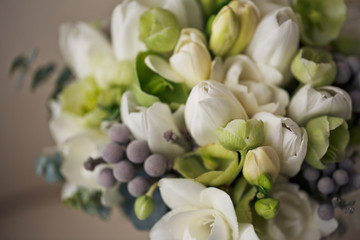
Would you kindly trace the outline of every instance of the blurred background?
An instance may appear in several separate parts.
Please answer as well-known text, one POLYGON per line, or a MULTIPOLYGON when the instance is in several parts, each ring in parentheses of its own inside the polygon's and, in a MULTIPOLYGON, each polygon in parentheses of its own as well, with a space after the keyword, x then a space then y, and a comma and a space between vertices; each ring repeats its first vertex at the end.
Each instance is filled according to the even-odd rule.
MULTIPOLYGON (((147 232, 138 232, 117 208, 113 210, 111 218, 105 222, 96 217, 91 217, 82 212, 70 209, 62 205, 60 201, 61 185, 48 185, 43 178, 35 175, 34 170, 34 159, 41 154, 43 148, 54 144, 48 129, 48 113, 46 107, 46 101, 54 86, 49 82, 31 93, 28 80, 20 91, 16 91, 16 80, 9 77, 9 67, 14 57, 22 53, 28 55, 35 47, 40 50, 34 65, 39 66, 53 59, 60 67, 62 63, 58 45, 58 26, 64 22, 89 21, 108 18, 113 8, 118 4, 120 0, 63 0, 59 1, 51 0, 0 0, 0 94, 0 158, 1 162, 0 173, 0 239, 6 240, 27 239, 89 239, 147 239, 147 232)), ((359 35, 360 9, 355 7, 350 22, 354 23, 346 30, 351 32, 357 29, 359 35)), ((341 239, 358 239, 354 231, 349 233, 341 239)), ((359 0, 349 0, 359 4, 359 0)))

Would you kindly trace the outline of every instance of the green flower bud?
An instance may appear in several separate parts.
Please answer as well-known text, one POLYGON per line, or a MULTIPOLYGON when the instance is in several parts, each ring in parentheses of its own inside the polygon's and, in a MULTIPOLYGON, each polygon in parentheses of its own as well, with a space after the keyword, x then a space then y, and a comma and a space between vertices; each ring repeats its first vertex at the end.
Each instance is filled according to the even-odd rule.
POLYGON ((244 151, 256 148, 262 144, 264 139, 264 125, 261 120, 251 119, 246 121, 242 119, 237 119, 228 123, 225 128, 220 128, 222 127, 216 129, 216 134, 219 141, 222 146, 227 149, 235 151, 244 151))
POLYGON ((200 0, 200 2, 204 11, 206 18, 207 18, 211 15, 215 13, 216 13, 217 9, 218 9, 225 4, 228 0, 200 0))
POLYGON ((140 40, 144 42, 148 49, 159 52, 168 52, 174 49, 179 37, 180 33, 180 28, 177 19, 173 13, 167 10, 160 8, 154 8, 149 10, 142 14, 140 18, 139 29, 139 36, 140 40))
POLYGON ((138 218, 138 219, 143 220, 147 219, 151 214, 153 211, 155 207, 155 202, 153 198, 146 195, 142 195, 136 199, 134 206, 135 213, 138 218))
POLYGON ((328 116, 324 116, 313 119, 307 123, 306 128, 308 135, 308 147, 306 156, 305 161, 314 167, 320 169, 325 169, 327 164, 342 161, 345 153, 345 149, 349 142, 350 137, 348 130, 348 126, 345 120, 341 118, 328 116))
POLYGON ((63 110, 82 116, 86 114, 92 110, 96 107, 99 94, 99 89, 94 78, 92 77, 87 77, 87 78, 74 82, 66 87, 60 96, 62 102, 62 106, 63 110))
POLYGON ((243 51, 253 37, 255 31, 257 26, 260 19, 260 15, 258 10, 256 6, 251 2, 231 1, 228 5, 235 13, 238 19, 239 23, 239 33, 237 39, 227 54, 231 56, 239 53, 243 51))
POLYGON ((263 146, 249 151, 246 155, 243 168, 243 174, 245 178, 250 184, 255 185, 259 185, 259 182, 267 188, 265 189, 271 189, 271 184, 265 183, 261 181, 264 176, 261 175, 268 175, 271 181, 275 181, 280 171, 280 160, 276 152, 273 147, 267 146, 263 146), (260 182, 259 180, 260 177, 260 182))
POLYGON ((343 0, 293 0, 293 9, 296 14, 301 26, 301 37, 303 42, 309 45, 316 46, 323 46, 327 44, 338 37, 341 28, 346 19, 346 6, 343 0))
POLYGON ((276 199, 268 198, 262 198, 264 199, 260 199, 255 202, 255 210, 257 213, 259 215, 268 220, 272 219, 277 215, 279 208, 280 201, 276 199))
POLYGON ((225 55, 235 42, 238 36, 239 30, 239 23, 236 15, 234 11, 228 6, 224 6, 216 16, 212 24, 210 40, 209 44, 209 48, 212 50, 215 55, 221 56, 225 55))
POLYGON ((292 62, 291 66, 291 70, 294 76, 302 83, 306 84, 310 84, 314 87, 318 87, 327 85, 331 85, 334 80, 336 76, 337 71, 335 63, 332 59, 331 55, 328 52, 307 47, 303 47, 305 48, 300 49, 298 53, 292 62))
POLYGON ((267 191, 270 191, 272 188, 273 181, 271 176, 267 174, 261 174, 258 179, 258 186, 267 191))

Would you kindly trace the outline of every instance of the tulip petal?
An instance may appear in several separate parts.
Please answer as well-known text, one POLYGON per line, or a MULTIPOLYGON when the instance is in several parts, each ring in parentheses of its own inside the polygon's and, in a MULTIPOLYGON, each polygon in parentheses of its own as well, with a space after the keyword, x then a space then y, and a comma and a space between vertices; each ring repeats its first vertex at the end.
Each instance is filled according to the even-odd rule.
POLYGON ((200 208, 204 207, 200 200, 200 192, 205 189, 205 186, 201 184, 191 180, 185 179, 169 179, 165 178, 160 180, 159 185, 161 195, 163 199, 167 206, 173 209, 184 206, 194 206, 200 208))
POLYGON ((259 239, 256 233, 253 225, 251 224, 239 224, 239 240, 259 240, 259 239))
POLYGON ((231 232, 227 223, 224 221, 225 220, 217 215, 216 216, 215 214, 214 219, 215 217, 213 225, 211 229, 211 232, 208 238, 208 240, 229 239, 235 239, 230 234, 231 232))
POLYGON ((185 80, 178 74, 172 69, 168 61, 167 61, 163 58, 159 56, 154 55, 150 55, 145 58, 145 62, 148 67, 153 71, 166 79, 176 83, 181 83, 185 80))

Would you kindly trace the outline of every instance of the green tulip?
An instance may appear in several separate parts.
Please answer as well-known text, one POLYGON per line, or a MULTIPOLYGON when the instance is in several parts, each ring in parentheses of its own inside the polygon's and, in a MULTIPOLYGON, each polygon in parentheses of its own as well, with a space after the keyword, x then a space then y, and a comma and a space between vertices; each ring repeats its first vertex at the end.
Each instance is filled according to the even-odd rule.
POLYGON ((173 13, 167 10, 160 8, 154 8, 149 10, 142 14, 140 18, 139 29, 139 36, 140 40, 144 42, 148 49, 158 52, 168 52, 174 49, 180 35, 180 28, 177 19, 173 13))
POLYGON ((306 84, 310 84, 314 87, 318 87, 322 86, 331 85, 334 80, 336 76, 337 71, 335 62, 332 59, 331 54, 325 51, 321 50, 314 49, 309 47, 305 47, 300 49, 298 53, 292 62, 291 66, 291 70, 293 74, 301 83, 306 84))

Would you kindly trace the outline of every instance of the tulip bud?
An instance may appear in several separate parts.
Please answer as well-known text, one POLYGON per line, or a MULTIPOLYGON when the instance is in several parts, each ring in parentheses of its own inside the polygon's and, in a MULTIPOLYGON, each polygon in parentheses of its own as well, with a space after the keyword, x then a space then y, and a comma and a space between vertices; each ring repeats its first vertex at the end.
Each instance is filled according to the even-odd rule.
POLYGON ((248 150, 253 149, 261 145, 264 139, 264 126, 263 122, 258 120, 252 119, 246 121, 242 119, 237 119, 228 123, 224 128, 220 127, 216 129, 216 134, 219 141, 221 145, 227 149, 235 151, 244 151, 248 150))
POLYGON ((262 198, 264 199, 257 200, 255 203, 255 209, 257 213, 258 214, 267 220, 272 219, 277 215, 279 208, 280 201, 276 199, 268 198, 262 198))
POLYGON ((168 52, 174 49, 180 34, 180 30, 177 19, 173 13, 167 10, 160 8, 154 8, 149 10, 142 14, 140 18, 139 29, 139 36, 140 40, 144 42, 148 49, 159 52, 168 52))
POLYGON ((206 81, 202 81, 193 88, 187 100, 185 108, 185 120, 187 128, 194 139, 199 145, 204 145, 217 142, 216 132, 216 128, 224 126, 230 121, 236 119, 248 119, 247 115, 241 104, 239 102, 227 87, 217 81, 210 80, 206 81))
POLYGON ((196 29, 189 28, 181 30, 181 35, 174 51, 173 56, 169 60, 171 66, 173 70, 179 74, 184 80, 186 85, 190 88, 194 87, 198 83, 202 80, 207 80, 210 74, 211 66, 211 57, 209 52, 207 48, 207 44, 206 39, 203 33, 196 29))
POLYGON ((244 1, 231 1, 228 6, 235 12, 239 22, 239 33, 237 39, 228 52, 227 55, 235 55, 243 51, 248 44, 252 38, 256 29, 258 23, 260 19, 260 15, 258 10, 256 6, 250 1, 242 2, 244 1))
POLYGON ((226 54, 231 47, 235 42, 238 36, 239 30, 239 23, 236 15, 234 11, 228 6, 224 6, 217 15, 214 20, 212 24, 210 40, 209 46, 215 55, 222 56, 226 54))
POLYGON ((136 216, 141 220, 144 220, 148 218, 154 210, 155 206, 155 202, 153 198, 146 195, 141 195, 143 196, 138 197, 135 202, 134 204, 134 208, 136 216))
POLYGON ((267 174, 271 177, 272 181, 275 181, 280 171, 280 160, 276 152, 273 147, 267 146, 263 146, 255 149, 251 150, 247 153, 245 158, 243 170, 243 174, 245 178, 250 184, 255 185, 259 185, 259 177, 263 174, 267 174))
POLYGON ((338 162, 343 160, 345 149, 346 148, 350 138, 348 130, 348 126, 345 120, 341 118, 325 116, 324 116, 313 119, 307 123, 306 128, 308 135, 308 150, 305 159, 309 164, 316 168, 321 169, 326 169, 326 164, 338 162))
POLYGON ((310 84, 314 87, 324 86, 327 85, 331 85, 334 80, 336 76, 336 66, 331 56, 328 52, 307 47, 300 49, 298 53, 293 60, 291 66, 291 70, 294 76, 302 83, 306 84, 310 84))

